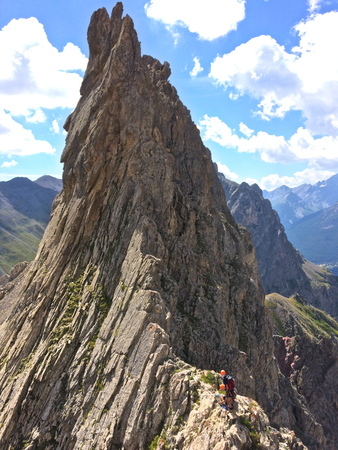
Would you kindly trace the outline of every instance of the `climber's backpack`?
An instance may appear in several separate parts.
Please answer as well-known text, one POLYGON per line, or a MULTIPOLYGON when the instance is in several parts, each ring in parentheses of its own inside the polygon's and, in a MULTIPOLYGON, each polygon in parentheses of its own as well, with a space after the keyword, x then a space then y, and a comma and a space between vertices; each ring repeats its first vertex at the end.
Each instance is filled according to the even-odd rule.
POLYGON ((235 388, 235 382, 234 378, 229 375, 226 375, 224 378, 224 383, 227 387, 227 390, 234 390, 235 388))

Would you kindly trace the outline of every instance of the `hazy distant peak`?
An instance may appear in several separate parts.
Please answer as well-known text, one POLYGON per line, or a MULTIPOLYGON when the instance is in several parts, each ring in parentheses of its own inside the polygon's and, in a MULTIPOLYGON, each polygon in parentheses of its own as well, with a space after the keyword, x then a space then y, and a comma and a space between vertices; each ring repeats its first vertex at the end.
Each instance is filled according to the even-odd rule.
POLYGON ((43 187, 51 189, 59 193, 62 189, 63 185, 62 183, 62 179, 60 179, 47 175, 45 175, 33 181, 43 187))

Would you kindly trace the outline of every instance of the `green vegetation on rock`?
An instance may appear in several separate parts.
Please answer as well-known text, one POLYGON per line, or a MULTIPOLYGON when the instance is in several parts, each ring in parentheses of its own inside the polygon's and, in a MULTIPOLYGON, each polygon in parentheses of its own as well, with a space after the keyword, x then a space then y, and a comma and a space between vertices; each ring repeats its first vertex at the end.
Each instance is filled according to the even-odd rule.
POLYGON ((299 326, 306 334, 319 339, 323 337, 338 336, 338 323, 330 316, 324 312, 312 306, 304 304, 303 302, 293 297, 287 298, 275 293, 266 296, 265 305, 270 311, 274 324, 276 332, 284 336, 286 335, 287 322, 292 321, 296 322, 299 326))
POLYGON ((250 436, 251 442, 251 449, 255 450, 256 448, 257 450, 261 448, 260 443, 260 433, 257 432, 252 424, 249 419, 248 419, 244 416, 239 416, 239 420, 241 424, 248 428, 250 436))
POLYGON ((213 386, 214 386, 216 382, 216 378, 214 373, 209 371, 201 375, 201 380, 206 383, 211 384, 213 386))

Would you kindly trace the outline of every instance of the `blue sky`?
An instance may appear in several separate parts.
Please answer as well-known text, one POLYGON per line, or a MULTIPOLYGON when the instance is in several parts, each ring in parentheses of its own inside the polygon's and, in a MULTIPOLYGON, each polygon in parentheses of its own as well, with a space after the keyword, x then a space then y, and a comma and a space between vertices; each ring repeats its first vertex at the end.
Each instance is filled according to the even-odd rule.
MULTIPOLYGON (((273 189, 283 184, 291 187, 326 179, 338 172, 338 0, 170 0, 124 0, 124 14, 130 15, 134 21, 143 53, 170 63, 172 73, 170 79, 199 129, 205 145, 210 148, 214 160, 226 177, 238 182, 256 182, 264 189, 273 189)), ((27 176, 33 180, 45 174, 62 178, 60 158, 66 137, 62 124, 76 105, 88 55, 86 35, 91 13, 103 6, 110 13, 116 2, 91 0, 1 0, 0 33, 0 180, 7 180, 17 176, 27 176)))

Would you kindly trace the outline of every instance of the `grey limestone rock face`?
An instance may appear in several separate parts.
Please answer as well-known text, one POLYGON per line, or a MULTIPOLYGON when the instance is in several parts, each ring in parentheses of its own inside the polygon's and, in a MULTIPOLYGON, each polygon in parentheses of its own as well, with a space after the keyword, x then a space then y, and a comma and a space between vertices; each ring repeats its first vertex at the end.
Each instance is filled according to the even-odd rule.
MULTIPOLYGON (((283 425, 282 416, 276 407, 281 401, 278 389, 278 373, 273 354, 272 327, 268 320, 254 252, 249 232, 236 224, 227 207, 223 190, 207 149, 202 143, 197 129, 168 79, 170 72, 169 65, 143 55, 130 16, 122 17, 122 5, 118 2, 110 18, 105 8, 93 13, 88 32, 90 55, 78 105, 66 122, 67 140, 62 157, 64 164, 63 189, 54 202, 51 218, 35 260, 25 270, 22 280, 11 289, 11 303, 3 296, 0 388, 1 392, 0 439, 2 448, 59 449, 145 449, 161 431, 170 413, 171 392, 175 389, 175 372, 183 361, 200 369, 217 370, 225 366, 236 376, 243 395, 255 398, 270 415, 272 424, 283 425)), ((180 401, 189 402, 191 392, 188 388, 180 401)))

